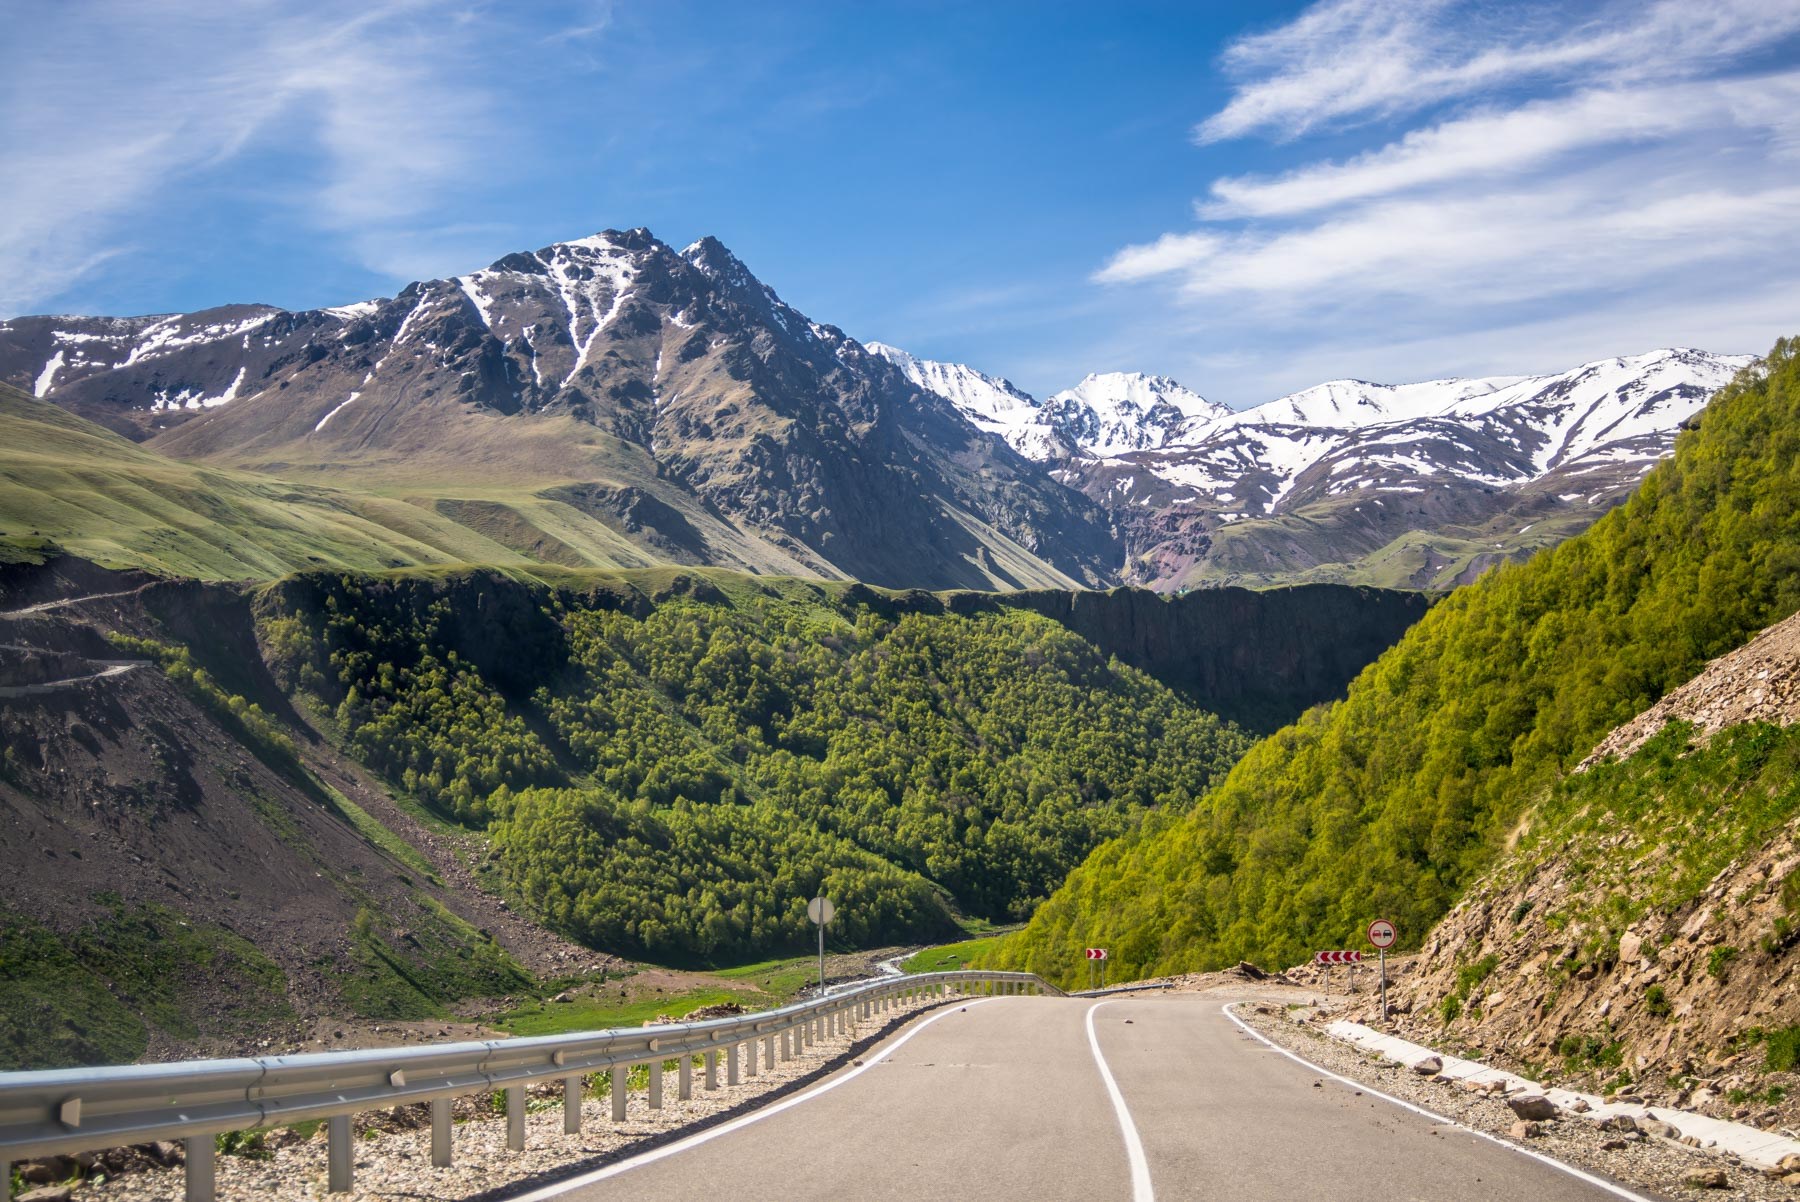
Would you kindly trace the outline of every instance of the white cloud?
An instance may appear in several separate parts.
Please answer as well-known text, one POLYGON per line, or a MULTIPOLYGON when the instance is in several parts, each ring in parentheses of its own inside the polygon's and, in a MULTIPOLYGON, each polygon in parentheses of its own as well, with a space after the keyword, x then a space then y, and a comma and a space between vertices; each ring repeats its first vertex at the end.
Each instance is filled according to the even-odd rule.
POLYGON ((1514 87, 1580 76, 1590 82, 1646 81, 1694 75, 1800 29, 1800 7, 1787 0, 1662 0, 1650 5, 1616 2, 1597 10, 1581 6, 1480 6, 1448 0, 1324 0, 1284 27, 1236 42, 1225 55, 1226 68, 1253 78, 1239 89, 1224 109, 1197 127, 1196 138, 1212 142, 1262 130, 1292 137, 1346 119, 1402 115, 1437 102, 1502 87, 1514 87))
MULTIPOLYGON (((1629 330, 1631 321, 1608 314, 1682 313, 1695 330, 1727 330, 1745 311, 1718 282, 1755 279, 1800 252, 1800 69, 1756 73, 1800 26, 1800 5, 1764 0, 1612 6, 1598 9, 1473 7, 1454 1, 1324 0, 1285 26, 1238 42, 1225 57, 1242 82, 1225 107, 1198 129, 1202 142, 1263 131, 1284 138, 1354 123, 1379 123, 1383 139, 1347 158, 1306 160, 1278 175, 1219 177, 1193 208, 1200 225, 1117 251, 1093 276, 1099 283, 1153 285, 1171 314, 1158 324, 1165 337, 1202 337, 1196 363, 1241 353, 1242 345, 1304 345, 1310 363, 1323 347, 1407 347, 1411 366, 1425 347, 1446 355, 1459 340, 1486 348, 1563 328, 1629 330)), ((1327 374, 1373 374, 1378 365, 1352 361, 1327 374)), ((1519 342, 1515 363, 1535 359, 1536 345, 1519 342)), ((1647 349, 1635 338, 1600 354, 1647 349)))
MULTIPOLYGON (((274 0, 243 0, 225 7, 164 0, 96 0, 82 5, 45 7, 34 23, 18 22, 9 80, 0 87, 0 176, 11 181, 7 221, 0 224, 0 312, 16 312, 64 292, 84 273, 126 246, 125 225, 142 225, 145 209, 179 188, 220 179, 266 149, 278 149, 285 161, 254 185, 294 220, 336 237, 368 266, 385 270, 383 246, 427 224, 475 168, 479 146, 495 134, 490 94, 477 81, 484 29, 477 15, 445 0, 389 0, 296 6, 274 0)), ((242 190, 257 169, 231 172, 231 186, 242 190)))

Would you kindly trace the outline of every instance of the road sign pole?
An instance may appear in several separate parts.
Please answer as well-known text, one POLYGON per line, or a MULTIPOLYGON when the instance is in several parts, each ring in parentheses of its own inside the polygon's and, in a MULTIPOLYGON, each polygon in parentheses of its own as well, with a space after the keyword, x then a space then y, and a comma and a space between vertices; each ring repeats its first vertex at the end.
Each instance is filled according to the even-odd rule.
POLYGON ((825 985, 823 937, 824 933, 824 923, 819 923, 818 928, 818 960, 819 992, 823 995, 825 985))
POLYGON ((1387 994, 1387 981, 1385 971, 1385 948, 1381 948, 1379 952, 1380 992, 1380 1006, 1381 1022, 1386 1023, 1388 1019, 1387 994))

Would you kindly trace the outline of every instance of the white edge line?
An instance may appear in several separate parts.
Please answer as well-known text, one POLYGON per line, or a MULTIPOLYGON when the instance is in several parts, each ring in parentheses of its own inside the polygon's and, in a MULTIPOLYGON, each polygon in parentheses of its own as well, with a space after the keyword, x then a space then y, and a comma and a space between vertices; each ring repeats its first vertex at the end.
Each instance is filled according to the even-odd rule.
POLYGON ((1091 1049, 1109 1096, 1121 1129, 1131 1172, 1133 1202, 1154 1202, 1154 1194, 1147 1159, 1138 1133, 1121 1092, 1101 1050, 1094 1025, 1094 1013, 1111 1001, 1100 1001, 1089 1007, 1084 1021, 1091 1049))
POLYGON ((1311 1062, 1274 1042, 1238 1018, 1231 1008, 1238 1003, 1226 1003, 1221 1010, 1233 1023, 1269 1048, 1313 1071, 1440 1124, 1461 1130, 1500 1147, 1529 1158, 1632 1202, 1655 1202, 1650 1198, 1575 1167, 1557 1159, 1440 1115, 1417 1105, 1384 1093, 1367 1084, 1338 1074, 1311 1062))
POLYGON ((892 1042, 866 1058, 862 1064, 804 1093, 758 1109, 751 1113, 646 1152, 528 1193, 512 1196, 507 1202, 540 1202, 615 1176, 690 1149, 806 1102, 848 1082, 877 1065, 935 1022, 992 998, 968 999, 956 1009, 947 1009, 927 1018, 892 1042))

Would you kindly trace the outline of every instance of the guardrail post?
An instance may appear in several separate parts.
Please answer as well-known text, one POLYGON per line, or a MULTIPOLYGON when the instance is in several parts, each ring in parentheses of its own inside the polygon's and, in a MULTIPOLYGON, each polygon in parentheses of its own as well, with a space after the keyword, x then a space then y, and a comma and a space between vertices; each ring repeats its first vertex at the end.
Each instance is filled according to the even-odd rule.
POLYGON ((739 1043, 733 1041, 726 1049, 727 1085, 735 1087, 740 1083, 739 1043))
POLYGON ((709 1091, 718 1089, 717 1065, 718 1054, 716 1049, 710 1049, 705 1054, 705 1079, 704 1088, 709 1091))
POLYGON ((522 1151, 525 1147, 525 1125, 526 1091, 524 1086, 512 1086, 505 1090, 507 1129, 506 1145, 509 1150, 522 1151))
MULTIPOLYGON (((185 1167, 185 1202, 213 1202, 215 1195, 216 1146, 213 1134, 207 1134, 183 1139, 185 1167)), ((7 1171, 7 1184, 10 1188, 10 1165, 7 1171)), ((335 1175, 332 1188, 337 1189, 335 1175)), ((346 1177, 344 1191, 349 1188, 346 1177)), ((337 1162, 333 1159, 334 1173, 337 1162)))
POLYGON ((775 1045, 776 1037, 772 1034, 764 1036, 764 1062, 768 1069, 772 1071, 775 1065, 776 1059, 775 1045))
POLYGON ((793 1055, 792 1039, 793 1033, 793 1028, 783 1028, 779 1034, 780 1042, 780 1059, 785 1062, 791 1060, 793 1055))
POLYGON ((611 1081, 611 1120, 616 1123, 625 1121, 627 1117, 629 1066, 622 1064, 613 1065, 610 1073, 611 1081))
POLYGON ((350 1115, 330 1116, 327 1121, 328 1147, 328 1191, 334 1193, 347 1193, 353 1188, 353 1161, 354 1157, 352 1120, 350 1115))
POLYGON ((758 1040, 753 1037, 745 1042, 745 1072, 748 1077, 755 1077, 759 1075, 759 1055, 758 1040))
POLYGON ((564 1128, 565 1134, 579 1134, 582 1129, 582 1089, 583 1081, 579 1075, 563 1078, 563 1096, 564 1128))
POLYGON ((685 1101, 690 1100, 692 1095, 692 1072, 693 1066, 691 1053, 685 1053, 678 1059, 678 1067, 677 1094, 678 1100, 685 1101))
POLYGON ((452 1162, 452 1098, 434 1098, 430 1104, 432 1133, 431 1138, 431 1154, 433 1167, 450 1167, 452 1162))

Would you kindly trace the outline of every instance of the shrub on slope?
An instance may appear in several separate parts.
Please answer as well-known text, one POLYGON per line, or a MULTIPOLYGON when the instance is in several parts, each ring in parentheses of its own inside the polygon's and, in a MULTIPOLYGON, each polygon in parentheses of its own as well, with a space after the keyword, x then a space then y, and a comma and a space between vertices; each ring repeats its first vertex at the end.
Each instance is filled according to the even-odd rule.
POLYGON ((1313 711, 1255 747, 1219 787, 1183 816, 1160 816, 1094 854, 990 960, 1072 982, 1081 946, 1109 945, 1117 978, 1213 967, 1242 958, 1285 964, 1326 946, 1362 946, 1364 925, 1377 914, 1396 920, 1404 941, 1416 944, 1493 854, 1523 811, 1606 734, 1721 653, 1800 606, 1800 340, 1782 340, 1765 361, 1726 386, 1632 499, 1582 535, 1521 565, 1499 568, 1436 607, 1354 682, 1345 700, 1313 711))

